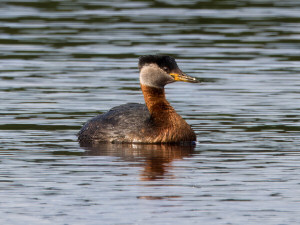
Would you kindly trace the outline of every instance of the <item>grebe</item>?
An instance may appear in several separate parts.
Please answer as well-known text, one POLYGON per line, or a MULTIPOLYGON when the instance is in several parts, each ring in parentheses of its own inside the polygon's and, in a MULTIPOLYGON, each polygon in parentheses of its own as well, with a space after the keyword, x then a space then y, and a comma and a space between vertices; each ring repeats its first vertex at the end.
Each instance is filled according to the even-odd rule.
POLYGON ((176 113, 174 109, 166 99, 164 88, 165 85, 177 81, 182 81, 194 83, 198 82, 195 78, 188 76, 181 71, 177 65, 175 59, 169 56, 153 55, 147 55, 139 57, 140 82, 146 105, 134 103, 130 103, 118 106, 113 108, 104 114, 99 115, 91 119, 83 126, 78 134, 78 139, 81 144, 88 143, 106 142, 119 143, 171 143, 175 144, 186 143, 192 143, 196 141, 196 136, 193 130, 181 116, 176 113))

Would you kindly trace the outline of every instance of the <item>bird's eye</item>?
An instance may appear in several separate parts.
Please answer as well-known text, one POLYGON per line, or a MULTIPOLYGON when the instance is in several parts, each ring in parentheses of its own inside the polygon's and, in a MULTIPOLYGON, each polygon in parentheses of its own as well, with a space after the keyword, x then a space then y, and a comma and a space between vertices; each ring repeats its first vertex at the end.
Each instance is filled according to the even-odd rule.
POLYGON ((168 67, 163 67, 163 70, 167 73, 169 73, 170 72, 168 67))

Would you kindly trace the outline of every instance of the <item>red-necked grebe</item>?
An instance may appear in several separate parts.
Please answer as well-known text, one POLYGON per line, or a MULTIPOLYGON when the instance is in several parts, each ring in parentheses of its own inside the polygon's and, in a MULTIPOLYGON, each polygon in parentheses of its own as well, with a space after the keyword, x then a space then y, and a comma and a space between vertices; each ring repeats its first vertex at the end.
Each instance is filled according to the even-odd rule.
POLYGON ((78 139, 80 143, 94 143, 101 142, 124 143, 189 143, 196 141, 196 136, 194 132, 182 117, 176 113, 174 109, 166 99, 164 88, 165 85, 176 81, 182 81, 194 83, 198 82, 195 78, 188 76, 181 71, 178 67, 175 59, 169 56, 151 55, 139 57, 140 82, 146 105, 134 103, 130 103, 118 106, 113 108, 104 114, 99 115, 91 119, 83 126, 78 134, 78 139))

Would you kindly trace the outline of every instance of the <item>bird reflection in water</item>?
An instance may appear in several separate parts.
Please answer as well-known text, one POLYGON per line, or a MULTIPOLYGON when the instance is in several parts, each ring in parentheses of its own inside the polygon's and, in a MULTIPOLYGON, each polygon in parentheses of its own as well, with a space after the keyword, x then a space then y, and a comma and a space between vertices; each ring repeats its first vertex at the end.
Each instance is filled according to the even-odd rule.
POLYGON ((172 162, 175 160, 182 160, 183 158, 191 156, 193 154, 195 146, 193 145, 186 146, 174 145, 167 145, 125 144, 100 143, 96 145, 86 146, 81 146, 86 150, 85 154, 91 156, 109 156, 120 157, 122 160, 130 162, 140 162, 143 169, 140 175, 140 179, 144 181, 163 179, 169 176, 169 171, 172 167, 172 162))

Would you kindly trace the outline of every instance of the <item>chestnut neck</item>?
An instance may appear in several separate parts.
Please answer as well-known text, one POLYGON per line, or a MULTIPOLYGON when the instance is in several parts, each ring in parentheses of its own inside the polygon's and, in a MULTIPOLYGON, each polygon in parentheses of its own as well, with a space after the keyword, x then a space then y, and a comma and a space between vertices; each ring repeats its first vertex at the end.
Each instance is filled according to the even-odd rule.
POLYGON ((162 120, 168 120, 169 117, 173 115, 178 115, 175 111, 174 109, 166 99, 165 97, 165 93, 164 88, 160 88, 147 86, 141 84, 141 88, 143 93, 146 105, 149 111, 152 118, 155 119, 159 118, 162 120))
POLYGON ((153 142, 175 142, 173 143, 184 141, 188 141, 188 142, 197 140, 195 134, 191 128, 186 122, 174 109, 166 99, 165 94, 164 88, 160 88, 148 86, 141 84, 141 88, 143 93, 146 105, 150 113, 150 120, 155 129, 154 130, 153 138, 154 137, 153 142))

